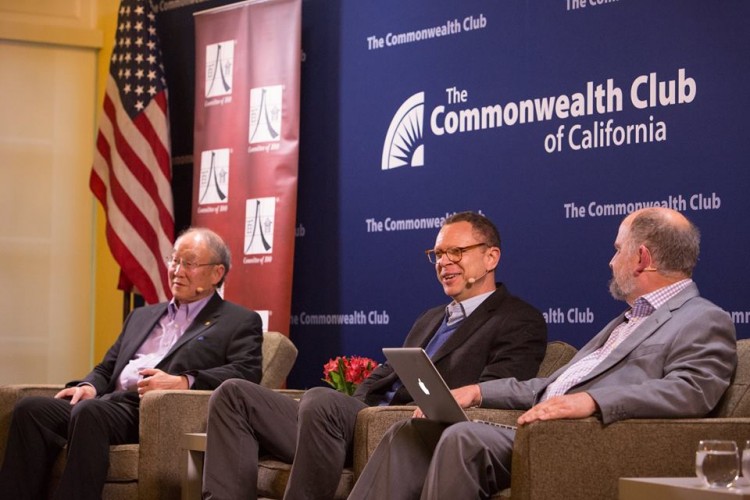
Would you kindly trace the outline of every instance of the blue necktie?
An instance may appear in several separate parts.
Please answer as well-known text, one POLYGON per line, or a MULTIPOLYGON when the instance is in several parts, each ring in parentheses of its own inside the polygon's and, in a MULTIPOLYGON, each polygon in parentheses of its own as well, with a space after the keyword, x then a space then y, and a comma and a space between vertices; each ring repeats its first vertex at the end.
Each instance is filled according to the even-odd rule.
POLYGON ((447 315, 438 329, 424 350, 431 359, 439 349, 458 328, 462 321, 458 321, 449 325, 447 315))

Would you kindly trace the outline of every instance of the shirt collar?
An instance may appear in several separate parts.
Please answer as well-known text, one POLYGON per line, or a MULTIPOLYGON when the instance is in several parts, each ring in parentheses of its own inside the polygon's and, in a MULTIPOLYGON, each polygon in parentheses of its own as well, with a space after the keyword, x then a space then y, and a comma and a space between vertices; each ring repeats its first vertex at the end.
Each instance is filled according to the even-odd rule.
POLYGON ((663 305, 693 282, 692 279, 684 279, 667 286, 661 288, 642 296, 647 301, 656 309, 663 305))
POLYGON ((177 317, 178 313, 189 322, 192 322, 194 319, 205 306, 212 297, 211 295, 193 302, 185 303, 178 305, 173 297, 168 304, 167 311, 168 319, 173 320, 177 317))
POLYGON ((466 318, 495 291, 491 291, 470 298, 460 302, 452 301, 446 308, 446 313, 449 325, 466 318))
POLYGON ((647 316, 667 302, 693 282, 691 279, 685 279, 661 288, 637 298, 634 302, 633 306, 628 317, 640 317, 647 316))

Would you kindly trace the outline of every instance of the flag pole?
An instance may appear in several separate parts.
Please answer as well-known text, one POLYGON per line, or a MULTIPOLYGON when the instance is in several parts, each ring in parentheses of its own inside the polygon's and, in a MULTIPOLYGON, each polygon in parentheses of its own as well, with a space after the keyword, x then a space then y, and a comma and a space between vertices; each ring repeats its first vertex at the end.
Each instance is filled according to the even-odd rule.
POLYGON ((123 312, 122 310, 123 318, 123 323, 132 309, 132 293, 128 291, 123 291, 123 312))

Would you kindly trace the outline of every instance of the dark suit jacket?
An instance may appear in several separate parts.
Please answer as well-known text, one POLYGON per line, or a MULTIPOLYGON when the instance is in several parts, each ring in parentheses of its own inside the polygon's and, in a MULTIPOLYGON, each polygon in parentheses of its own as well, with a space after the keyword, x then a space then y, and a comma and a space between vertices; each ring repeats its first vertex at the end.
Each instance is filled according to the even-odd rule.
MULTIPOLYGON (((224 300, 215 293, 182 336, 156 367, 172 375, 188 374, 194 377, 193 389, 215 389, 226 379, 239 378, 257 382, 261 380, 262 342, 262 321, 256 312, 224 300)), ((83 380, 68 382, 67 387, 84 382, 90 383, 96 388, 98 397, 113 392, 119 375, 166 311, 167 303, 135 308, 126 319, 121 333, 104 358, 83 380)))
MULTIPOLYGON (((467 318, 433 356, 432 361, 451 389, 483 381, 499 378, 513 377, 527 379, 535 376, 546 351, 547 339, 546 324, 540 312, 524 301, 510 294, 504 284, 498 284, 495 292, 491 295, 467 318)), ((398 378, 392 367, 386 362, 378 367, 357 389, 354 396, 369 405, 377 405, 398 378)), ((416 320, 404 342, 404 347, 425 347, 440 326, 445 315, 445 306, 439 306, 425 312, 416 320)), ((405 387, 401 387, 391 401, 392 405, 412 403, 412 399, 405 387)))

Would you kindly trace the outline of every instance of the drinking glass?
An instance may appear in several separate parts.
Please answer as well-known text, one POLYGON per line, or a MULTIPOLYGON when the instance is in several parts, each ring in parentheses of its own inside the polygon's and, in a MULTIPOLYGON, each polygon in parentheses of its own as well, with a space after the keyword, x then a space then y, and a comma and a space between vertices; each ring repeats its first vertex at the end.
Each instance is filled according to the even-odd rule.
POLYGON ((746 480, 750 480, 750 440, 746 440, 744 448, 742 451, 742 475, 746 480))
POLYGON ((727 440, 700 440, 696 455, 696 473, 698 477, 702 479, 707 486, 714 488, 728 488, 732 486, 739 476, 740 464, 739 452, 735 442, 727 440))

